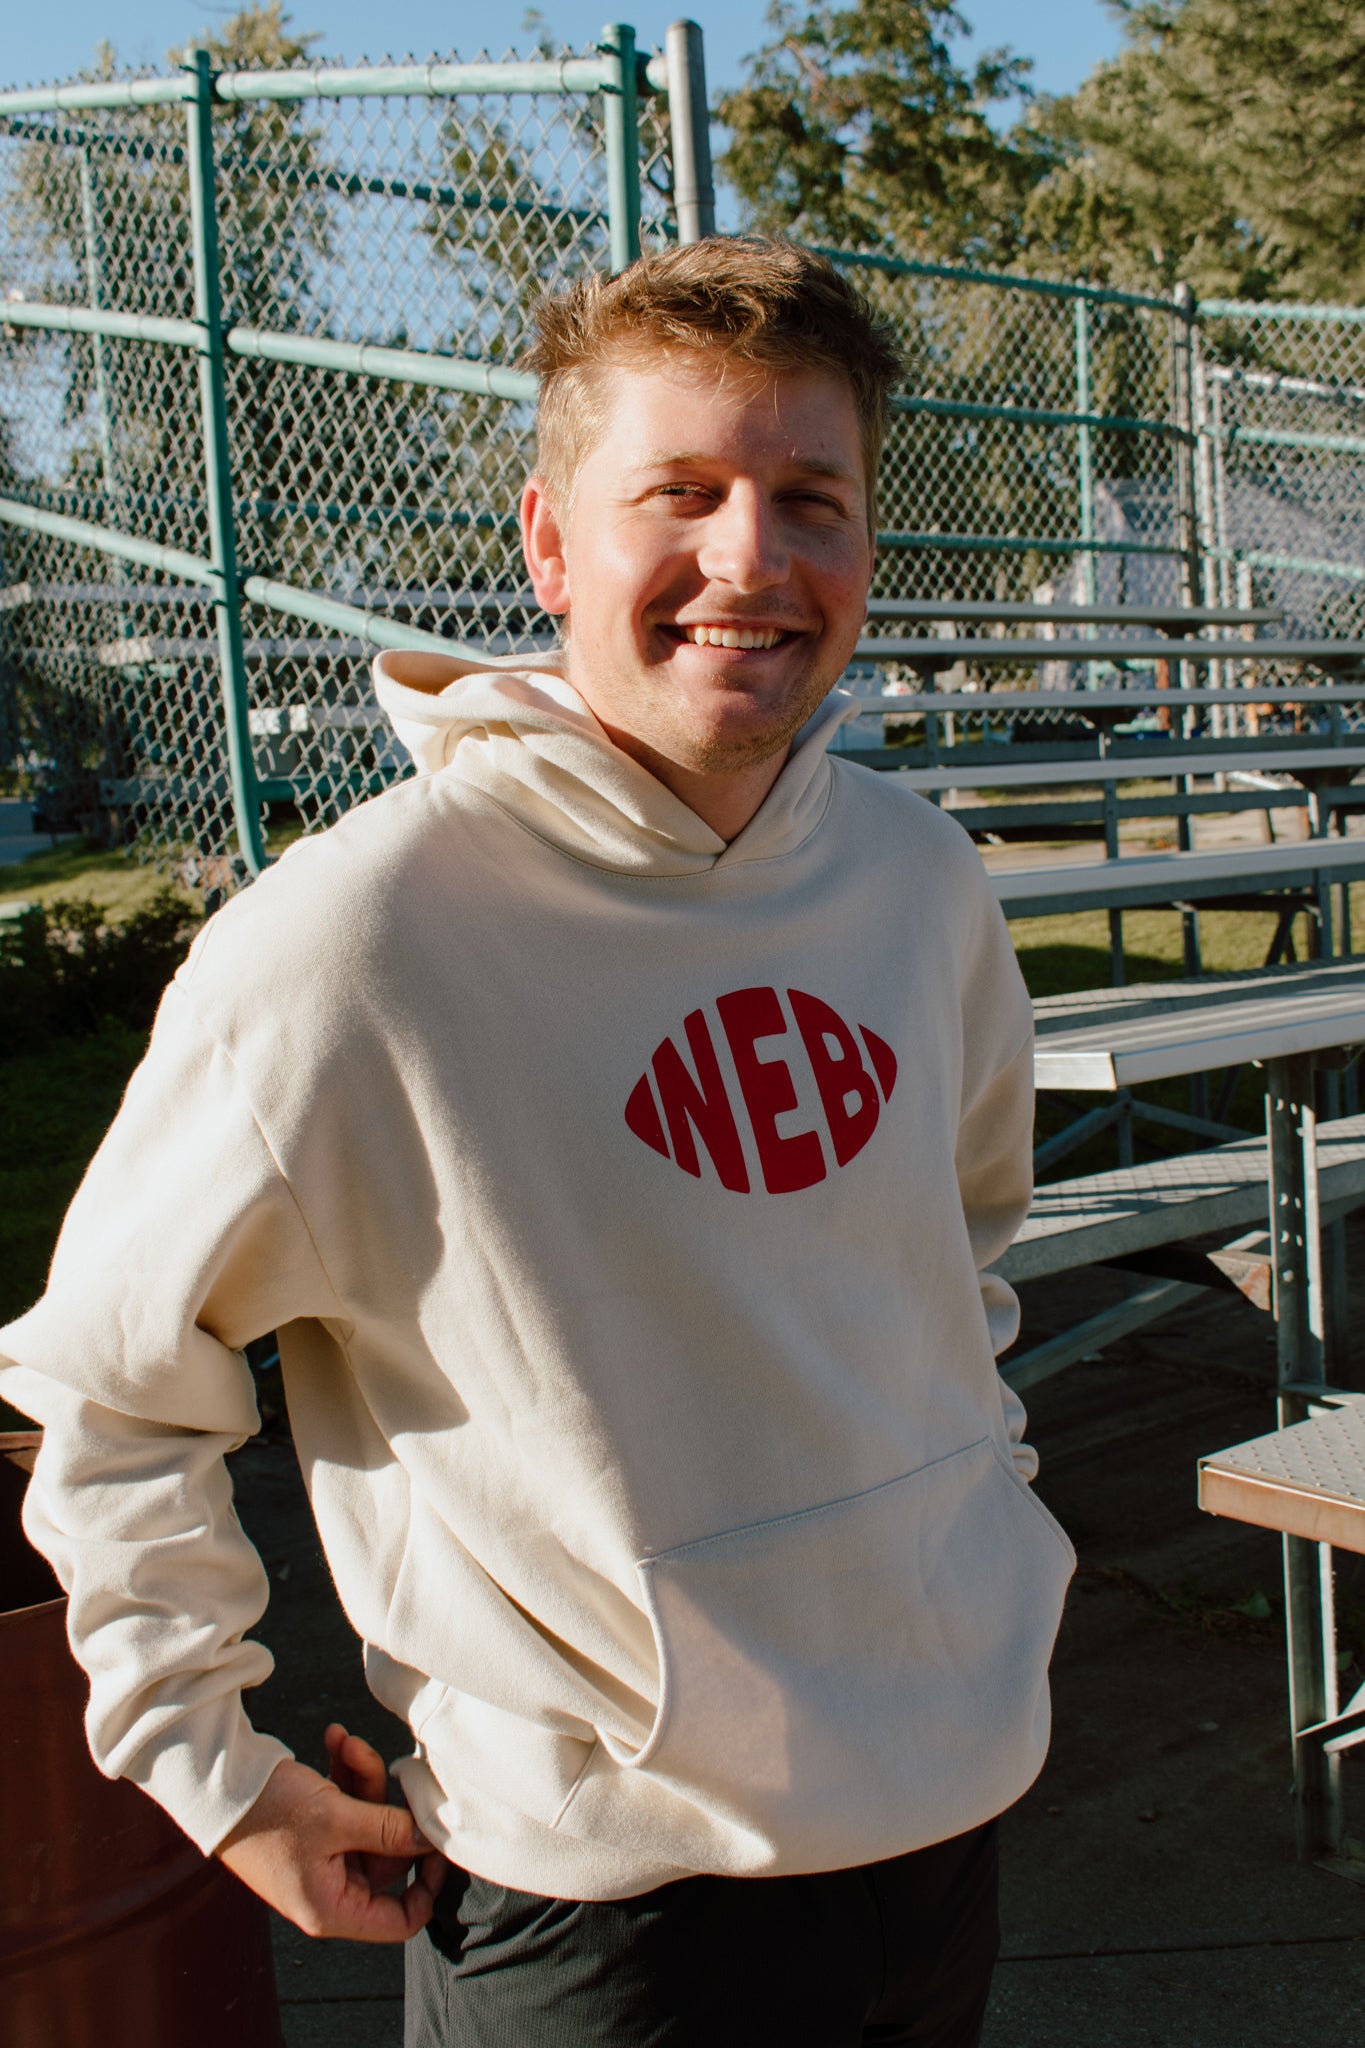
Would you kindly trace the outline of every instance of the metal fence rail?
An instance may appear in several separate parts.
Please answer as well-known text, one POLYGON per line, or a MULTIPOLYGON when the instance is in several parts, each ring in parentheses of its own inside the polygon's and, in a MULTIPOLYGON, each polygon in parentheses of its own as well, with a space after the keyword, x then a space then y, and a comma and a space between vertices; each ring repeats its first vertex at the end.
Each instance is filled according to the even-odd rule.
MULTIPOLYGON (((515 503, 532 455, 534 380, 518 368, 529 302, 547 285, 713 227, 701 31, 682 21, 648 61, 619 24, 586 54, 213 74, 205 55, 171 78, 109 78, 0 96, 0 743, 35 763, 70 816, 98 812, 188 878, 226 887, 267 860, 272 807, 312 828, 406 770, 367 713, 367 653, 378 644, 510 650, 548 631, 523 589, 515 503)), ((908 363, 884 463, 878 597, 1160 604, 1180 598, 1280 605, 1304 637, 1361 632, 1365 619, 1365 316, 1355 310, 1211 304, 829 250, 897 327, 908 363)), ((1225 734, 1244 730, 1227 663, 1225 734)), ((1100 680, 1059 660, 1054 681, 1100 680)), ((994 667, 996 688, 1039 678, 994 667)))
POLYGON ((1105 558, 1119 562, 1133 601, 1170 601, 1194 580, 1187 452, 1193 445, 1193 424, 1179 369, 1193 332, 1190 304, 1070 284, 829 250, 897 329, 908 364, 907 389, 898 399, 881 482, 879 595, 1028 600, 1046 583, 1056 597, 1093 602, 1103 591, 1105 558))
POLYGON ((449 644, 452 621, 487 645, 516 645, 528 628, 515 526, 516 497, 533 448, 534 380, 515 367, 532 298, 587 267, 624 267, 648 241, 711 229, 700 32, 679 23, 663 57, 644 58, 629 26, 609 25, 594 51, 492 61, 213 74, 206 53, 173 78, 110 80, 0 95, 0 283, 9 387, 0 448, 0 606, 10 684, 30 748, 65 782, 69 809, 121 812, 126 831, 194 878, 222 884, 265 863, 268 800, 285 796, 312 825, 403 770, 355 715, 366 693, 364 653, 375 644, 449 644), (684 137, 676 213, 669 143, 684 137))

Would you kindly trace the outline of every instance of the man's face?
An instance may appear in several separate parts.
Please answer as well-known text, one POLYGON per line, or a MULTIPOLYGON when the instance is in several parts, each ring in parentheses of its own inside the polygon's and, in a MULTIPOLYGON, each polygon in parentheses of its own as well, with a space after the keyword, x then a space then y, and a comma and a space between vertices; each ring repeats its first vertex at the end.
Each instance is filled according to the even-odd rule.
POLYGON ((670 764, 692 774, 732 774, 779 756, 843 671, 862 625, 872 561, 861 440, 849 386, 831 372, 799 371, 769 375, 677 354, 648 367, 609 367, 605 429, 581 468, 567 531, 535 478, 528 487, 523 511, 528 563, 541 604, 568 619, 567 676, 617 743, 668 781, 670 764))

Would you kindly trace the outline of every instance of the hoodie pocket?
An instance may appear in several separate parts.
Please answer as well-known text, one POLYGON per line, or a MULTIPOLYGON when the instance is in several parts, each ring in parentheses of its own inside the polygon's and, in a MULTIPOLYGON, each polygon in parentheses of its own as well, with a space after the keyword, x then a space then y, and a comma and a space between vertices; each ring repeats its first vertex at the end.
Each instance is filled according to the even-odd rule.
POLYGON ((546 1827, 552 1829, 595 1752, 595 1741, 559 1731, 433 1683, 412 1724, 417 1757, 426 1763, 447 1796, 458 1795, 462 1786, 472 1787, 482 1798, 496 1800, 546 1827))
MULTIPOLYGON (((661 1677, 657 1715, 645 1744, 634 1750, 605 1736, 559 1822, 572 1832, 613 1831, 613 1806, 635 1806, 624 1780, 648 1778, 709 1818, 702 1832, 734 1837, 737 1868, 832 1867, 936 1839, 998 1811, 1025 1788, 1041 1763, 1047 1732, 1046 1668, 1074 1555, 1064 1534, 989 1438, 862 1494, 677 1547, 640 1561, 638 1568, 656 1639, 661 1677)), ((713 1850, 710 1868, 727 1867, 724 1853, 713 1850)))

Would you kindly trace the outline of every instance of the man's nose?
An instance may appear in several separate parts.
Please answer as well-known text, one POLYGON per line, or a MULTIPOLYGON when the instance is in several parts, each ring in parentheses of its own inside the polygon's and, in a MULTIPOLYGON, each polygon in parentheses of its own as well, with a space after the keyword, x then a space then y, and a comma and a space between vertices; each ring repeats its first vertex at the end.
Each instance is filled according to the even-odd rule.
POLYGON ((732 488, 708 519, 705 541, 699 557, 699 567, 710 578, 749 592, 772 588, 786 581, 790 572, 789 553, 778 516, 761 491, 741 483, 732 488))

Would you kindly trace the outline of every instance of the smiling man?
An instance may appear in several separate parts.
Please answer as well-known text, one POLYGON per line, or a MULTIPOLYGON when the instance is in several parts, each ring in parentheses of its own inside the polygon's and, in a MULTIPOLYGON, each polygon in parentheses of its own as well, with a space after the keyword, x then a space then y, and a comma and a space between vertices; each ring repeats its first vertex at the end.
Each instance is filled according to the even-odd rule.
POLYGON ((876 464, 897 360, 888 335, 831 265, 785 244, 719 240, 648 257, 616 279, 588 278, 539 309, 540 465, 523 493, 524 552, 539 601, 564 622, 562 652, 530 665, 425 653, 381 656, 376 689, 421 772, 296 850, 211 922, 166 997, 146 1061, 69 1215, 45 1300, 5 1334, 0 1391, 46 1423, 27 1524, 70 1588, 72 1638, 91 1676, 90 1743, 104 1770, 133 1778, 278 1909, 315 1934, 410 1941, 407 2048, 851 2048, 858 2042, 964 2048, 978 2040, 996 1945, 994 1819, 1034 1778, 1047 1742, 1046 1668, 1072 1555, 1028 1485, 1036 1464, 993 1358, 1015 1332, 1014 1299, 991 1271, 1029 1202, 1032 1020, 1006 931, 970 842, 930 805, 826 752, 871 578, 876 464), (250 1725, 241 1697, 271 1666, 247 1633, 265 1608, 265 1574, 234 1517, 222 1455, 257 1426, 244 1344, 277 1329, 293 1429, 325 1548, 376 1693, 413 1731, 394 1806, 383 1761, 360 1735, 329 1727, 327 1779, 250 1725))
POLYGON ((781 771, 790 743, 844 669, 862 623, 872 564, 872 475, 864 456, 854 390, 833 367, 716 361, 704 348, 555 369, 553 351, 573 349, 575 301, 546 314, 541 349, 553 395, 547 473, 530 478, 523 497, 524 552, 542 606, 571 620, 565 670, 612 740, 729 840, 752 818, 781 771), (559 449, 555 414, 574 402, 588 410, 589 392, 610 426, 588 449, 559 449), (571 393, 555 392, 555 378, 577 378, 571 393))

